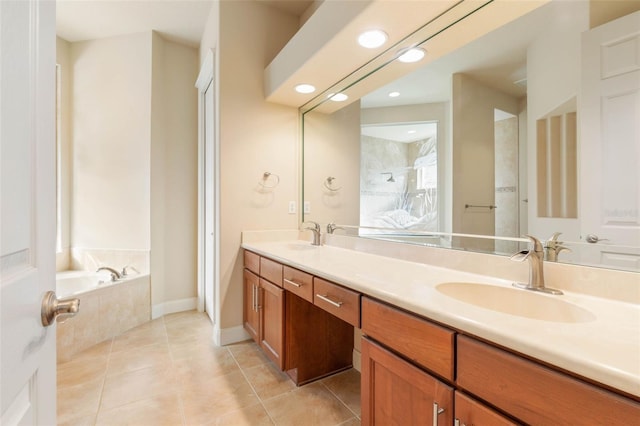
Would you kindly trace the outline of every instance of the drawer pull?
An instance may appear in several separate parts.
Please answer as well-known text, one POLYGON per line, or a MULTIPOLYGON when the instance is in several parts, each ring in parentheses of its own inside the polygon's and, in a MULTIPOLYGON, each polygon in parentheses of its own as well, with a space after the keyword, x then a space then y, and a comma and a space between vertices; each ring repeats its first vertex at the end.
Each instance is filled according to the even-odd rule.
POLYGON ((324 295, 316 294, 316 297, 338 308, 339 308, 342 306, 343 302, 339 301, 334 301, 329 298, 328 299, 328 295, 324 295))
POLYGON ((289 280, 285 278, 284 281, 286 283, 294 286, 299 288, 302 287, 303 284, 300 284, 295 282, 291 280, 289 280))
POLYGON ((438 425, 438 418, 439 414, 441 414, 446 410, 443 408, 439 408, 438 403, 436 402, 434 402, 433 407, 433 425, 436 426, 438 425))

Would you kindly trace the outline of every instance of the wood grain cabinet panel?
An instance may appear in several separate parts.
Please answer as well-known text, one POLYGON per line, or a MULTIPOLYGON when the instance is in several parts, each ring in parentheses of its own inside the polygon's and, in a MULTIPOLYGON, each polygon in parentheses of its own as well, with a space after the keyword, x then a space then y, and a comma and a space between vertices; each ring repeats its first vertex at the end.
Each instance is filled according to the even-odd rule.
POLYGON ((275 261, 268 259, 264 257, 260 257, 260 277, 261 277, 269 281, 279 287, 283 287, 283 265, 275 261))
POLYGON ((435 378, 366 338, 362 342, 362 361, 361 384, 362 412, 362 425, 401 425, 405 426, 416 425, 453 425, 453 389, 435 378))
POLYGON ((243 321, 244 327, 254 341, 259 342, 260 315, 258 307, 259 287, 259 277, 247 269, 243 270, 244 300, 243 321))
POLYGON ((313 303, 313 277, 312 275, 284 265, 283 276, 283 288, 288 291, 306 300, 311 303, 313 303))
POLYGON ((360 293, 348 289, 317 277, 314 277, 314 296, 313 303, 317 306, 323 309, 346 322, 356 327, 360 328, 360 293))
POLYGON ((260 279, 260 292, 259 309, 262 316, 260 326, 260 345, 271 360, 283 371, 284 367, 284 290, 261 278, 260 279))
POLYGON ((457 336, 457 386, 475 395, 525 423, 539 425, 640 425, 640 404, 634 401, 561 373, 503 350, 491 346, 466 336, 457 336))
POLYGON ((409 314, 391 306, 373 300, 367 297, 362 298, 362 327, 363 333, 396 351, 421 366, 450 381, 454 380, 454 354, 455 332, 430 322, 415 315, 409 314))
POLYGON ((261 274, 260 273, 260 257, 258 254, 244 250, 244 268, 248 269, 257 275, 261 274))
POLYGON ((455 395, 455 417, 454 426, 515 426, 519 425, 491 408, 456 390, 455 395))

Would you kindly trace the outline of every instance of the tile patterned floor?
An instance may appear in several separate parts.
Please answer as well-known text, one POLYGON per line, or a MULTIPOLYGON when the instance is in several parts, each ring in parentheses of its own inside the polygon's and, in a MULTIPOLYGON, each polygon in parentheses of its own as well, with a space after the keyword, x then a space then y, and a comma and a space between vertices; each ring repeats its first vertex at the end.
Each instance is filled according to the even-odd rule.
POLYGON ((216 347, 211 343, 212 327, 206 315, 194 311, 170 315, 147 323, 77 354, 70 361, 58 364, 58 425, 133 425, 137 426, 182 425, 360 425, 360 375, 356 370, 350 370, 308 385, 296 388, 286 375, 273 366, 254 343, 246 342, 224 347, 216 347))

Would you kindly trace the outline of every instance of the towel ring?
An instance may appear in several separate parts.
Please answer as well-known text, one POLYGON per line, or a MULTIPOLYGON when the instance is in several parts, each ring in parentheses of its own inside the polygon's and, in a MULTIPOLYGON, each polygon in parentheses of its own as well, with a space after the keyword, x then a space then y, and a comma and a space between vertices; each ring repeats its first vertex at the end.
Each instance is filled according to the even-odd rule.
POLYGON ((263 188, 270 189, 275 188, 279 183, 280 179, 278 175, 268 172, 264 172, 264 173, 260 182, 259 180, 259 185, 263 187, 263 188))
POLYGON ((324 187, 330 191, 332 192, 336 192, 340 190, 342 188, 340 187, 336 187, 338 188, 333 187, 333 182, 336 178, 334 177, 328 176, 324 182, 324 187))

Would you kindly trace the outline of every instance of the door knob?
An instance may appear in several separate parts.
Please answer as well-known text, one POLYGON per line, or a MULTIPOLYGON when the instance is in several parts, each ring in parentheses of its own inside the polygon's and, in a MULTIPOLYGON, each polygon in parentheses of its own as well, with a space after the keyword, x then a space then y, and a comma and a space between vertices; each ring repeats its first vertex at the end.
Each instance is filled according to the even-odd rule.
POLYGON ((68 299, 58 299, 54 291, 48 291, 43 298, 41 310, 41 319, 42 325, 46 327, 51 325, 56 318, 60 316, 61 319, 65 319, 73 316, 79 312, 80 299, 76 298, 68 299))
POLYGON ((610 241, 607 239, 602 239, 597 236, 598 235, 592 234, 587 234, 585 238, 586 242, 594 244, 597 243, 601 241, 610 241))

